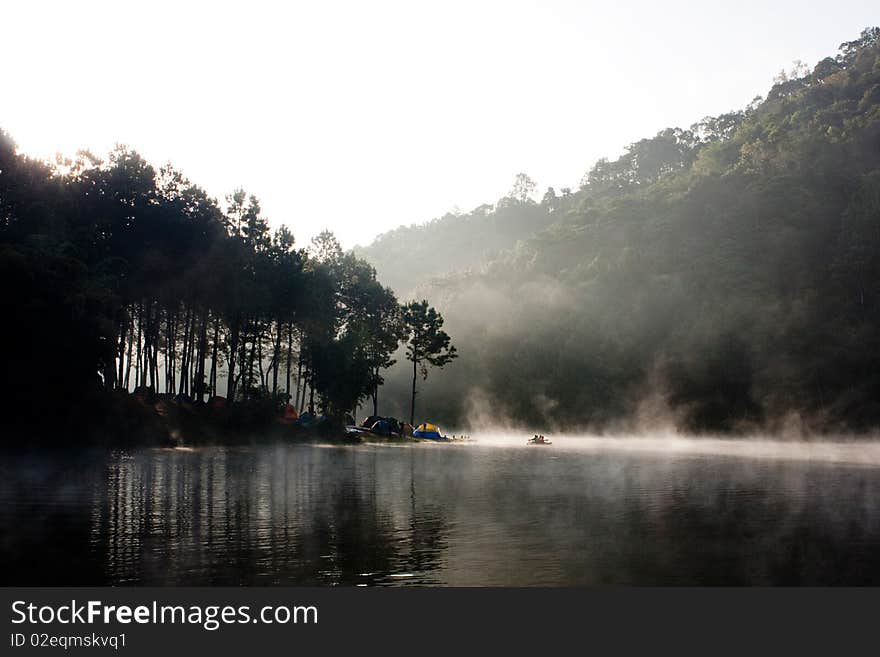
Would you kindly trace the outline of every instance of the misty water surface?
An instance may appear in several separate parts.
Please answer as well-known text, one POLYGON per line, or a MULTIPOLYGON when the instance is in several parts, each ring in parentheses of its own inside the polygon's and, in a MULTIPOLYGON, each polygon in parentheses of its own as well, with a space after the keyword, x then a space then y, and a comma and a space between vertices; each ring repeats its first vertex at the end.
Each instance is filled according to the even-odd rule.
POLYGON ((277 445, 242 449, 142 450, 130 452, 83 451, 33 455, 4 455, 0 471, 0 555, 4 584, 285 585, 341 585, 858 584, 880 584, 880 447, 876 444, 798 446, 770 441, 749 442, 616 439, 556 439, 551 447, 526 447, 518 436, 474 444, 346 447, 277 445))

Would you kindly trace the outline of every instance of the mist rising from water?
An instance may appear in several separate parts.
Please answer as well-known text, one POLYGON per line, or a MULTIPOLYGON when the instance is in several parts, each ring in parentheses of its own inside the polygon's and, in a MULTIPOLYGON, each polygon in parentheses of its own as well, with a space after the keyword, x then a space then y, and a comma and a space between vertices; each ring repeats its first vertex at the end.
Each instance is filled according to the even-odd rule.
POLYGON ((798 461, 860 465, 880 467, 880 440, 850 439, 843 437, 830 437, 819 440, 786 440, 764 436, 742 438, 690 437, 667 433, 635 435, 546 435, 553 445, 543 446, 528 445, 527 441, 533 435, 526 432, 495 431, 476 434, 471 444, 502 448, 517 448, 552 451, 556 453, 613 451, 662 455, 670 457, 724 457, 784 461, 798 461))

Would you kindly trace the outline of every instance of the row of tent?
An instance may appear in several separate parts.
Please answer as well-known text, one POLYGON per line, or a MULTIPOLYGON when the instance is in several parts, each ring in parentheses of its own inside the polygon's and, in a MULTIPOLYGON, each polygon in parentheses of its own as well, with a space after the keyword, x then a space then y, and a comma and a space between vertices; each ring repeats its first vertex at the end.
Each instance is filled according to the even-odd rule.
POLYGON ((374 415, 368 417, 361 423, 360 427, 378 435, 387 436, 395 435, 438 440, 445 438, 442 434, 438 426, 428 423, 420 424, 415 430, 410 424, 400 421, 393 417, 385 417, 374 415))
POLYGON ((286 423, 296 426, 307 427, 311 427, 316 426, 326 421, 326 416, 322 414, 317 414, 307 411, 299 414, 294 406, 290 404, 286 404, 282 410, 282 420, 286 423))
MULTIPOLYGON (((419 438, 439 440, 445 438, 437 425, 430 423, 423 423, 414 428, 410 424, 400 421, 393 417, 387 417, 372 415, 363 420, 359 428, 367 430, 375 434, 385 436, 411 436, 419 438)), ((299 415, 294 406, 288 404, 283 408, 282 415, 283 420, 298 426, 308 427, 315 426, 326 420, 325 415, 316 415, 307 411, 299 415)))
POLYGON ((412 435, 413 431, 412 426, 393 417, 387 417, 372 415, 363 420, 360 427, 382 436, 400 435, 403 436, 412 435))

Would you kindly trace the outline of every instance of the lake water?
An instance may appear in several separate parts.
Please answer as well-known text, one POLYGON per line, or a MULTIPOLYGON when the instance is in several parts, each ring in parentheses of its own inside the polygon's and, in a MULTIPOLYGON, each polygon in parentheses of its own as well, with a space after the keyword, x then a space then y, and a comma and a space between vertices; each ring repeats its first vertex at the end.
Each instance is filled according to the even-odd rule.
POLYGON ((275 445, 238 449, 78 451, 0 456, 0 584, 45 585, 513 585, 880 584, 880 447, 877 443, 801 445, 787 442, 618 438, 555 438, 552 446, 525 446, 525 435, 470 443, 366 446, 275 445))

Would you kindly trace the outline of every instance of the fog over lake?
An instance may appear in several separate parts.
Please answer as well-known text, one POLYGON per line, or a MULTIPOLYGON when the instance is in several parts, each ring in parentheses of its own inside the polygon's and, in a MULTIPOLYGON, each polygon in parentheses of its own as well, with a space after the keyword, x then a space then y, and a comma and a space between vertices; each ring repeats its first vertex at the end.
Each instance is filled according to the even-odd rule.
POLYGON ((358 446, 286 445, 182 450, 80 451, 8 455, 0 462, 0 556, 6 584, 271 585, 438 585, 753 584, 878 584, 880 574, 880 442, 689 439, 670 437, 553 437, 553 446, 525 446, 526 435, 484 436, 474 443, 358 446))

